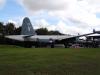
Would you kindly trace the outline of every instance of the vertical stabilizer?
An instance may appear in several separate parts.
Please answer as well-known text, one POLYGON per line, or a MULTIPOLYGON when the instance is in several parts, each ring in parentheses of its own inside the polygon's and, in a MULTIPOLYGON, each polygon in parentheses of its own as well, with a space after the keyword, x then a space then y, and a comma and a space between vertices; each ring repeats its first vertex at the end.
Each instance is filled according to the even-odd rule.
POLYGON ((32 25, 29 18, 27 17, 26 16, 23 20, 22 26, 21 35, 36 35, 36 33, 32 26, 32 25))

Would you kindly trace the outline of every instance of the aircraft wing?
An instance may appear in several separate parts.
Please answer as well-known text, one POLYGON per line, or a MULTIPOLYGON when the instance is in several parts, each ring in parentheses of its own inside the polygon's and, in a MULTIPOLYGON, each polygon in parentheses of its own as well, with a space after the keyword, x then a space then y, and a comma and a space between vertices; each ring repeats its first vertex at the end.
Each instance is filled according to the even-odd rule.
POLYGON ((95 33, 87 33, 89 34, 86 34, 75 36, 69 38, 80 37, 90 35, 95 33))
POLYGON ((26 35, 24 36, 23 37, 23 38, 27 38, 35 35, 26 35))
POLYGON ((80 35, 67 37, 66 38, 60 39, 58 40, 65 40, 69 39, 76 38, 84 36, 87 36, 95 33, 89 33, 87 34, 80 35))

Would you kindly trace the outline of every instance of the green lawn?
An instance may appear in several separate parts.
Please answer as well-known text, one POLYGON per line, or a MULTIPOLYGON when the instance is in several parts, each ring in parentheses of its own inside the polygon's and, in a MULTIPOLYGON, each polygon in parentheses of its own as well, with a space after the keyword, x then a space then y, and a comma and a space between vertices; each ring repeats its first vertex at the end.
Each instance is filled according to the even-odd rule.
POLYGON ((77 49, 61 48, 24 48, 13 46, 1 46, 0 44, 0 75, 100 75, 100 49, 88 49, 90 48, 84 49, 77 49))

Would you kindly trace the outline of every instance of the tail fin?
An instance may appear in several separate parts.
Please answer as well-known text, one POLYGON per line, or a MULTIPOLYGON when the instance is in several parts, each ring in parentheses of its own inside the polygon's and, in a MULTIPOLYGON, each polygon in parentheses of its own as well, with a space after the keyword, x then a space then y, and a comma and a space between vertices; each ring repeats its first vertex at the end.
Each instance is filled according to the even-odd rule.
POLYGON ((22 26, 21 35, 36 35, 36 33, 32 26, 32 25, 29 18, 27 17, 26 16, 23 20, 22 26))

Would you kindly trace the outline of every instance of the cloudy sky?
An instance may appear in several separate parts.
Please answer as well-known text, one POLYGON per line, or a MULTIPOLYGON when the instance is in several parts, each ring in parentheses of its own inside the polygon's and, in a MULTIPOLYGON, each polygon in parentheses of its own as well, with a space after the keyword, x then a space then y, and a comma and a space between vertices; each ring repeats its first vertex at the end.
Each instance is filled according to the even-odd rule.
POLYGON ((92 32, 92 29, 100 30, 100 0, 0 0, 0 21, 3 22, 11 22, 15 23, 17 27, 21 25, 22 23, 23 18, 27 16, 28 17, 29 17, 32 23, 34 28, 45 27, 46 27, 50 30, 57 30, 63 33, 68 34, 76 34, 80 33, 81 34, 85 33, 92 32))

